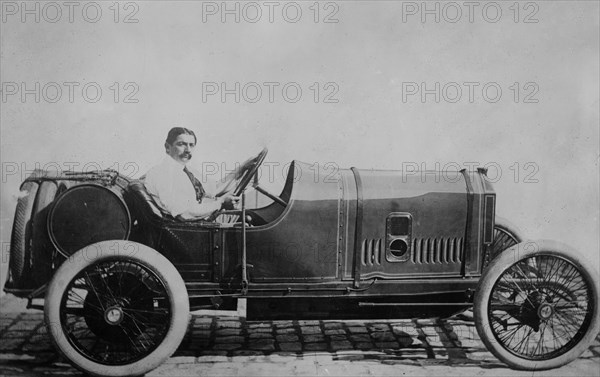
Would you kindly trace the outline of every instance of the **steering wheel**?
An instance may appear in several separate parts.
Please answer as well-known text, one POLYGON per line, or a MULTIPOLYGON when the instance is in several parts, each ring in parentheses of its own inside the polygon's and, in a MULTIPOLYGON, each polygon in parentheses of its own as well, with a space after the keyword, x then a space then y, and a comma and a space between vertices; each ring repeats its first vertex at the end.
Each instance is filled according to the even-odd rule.
POLYGON ((232 196, 239 196, 248 185, 263 162, 268 151, 265 147, 258 155, 247 160, 232 172, 225 177, 223 186, 216 196, 219 197, 231 192, 233 192, 232 196))

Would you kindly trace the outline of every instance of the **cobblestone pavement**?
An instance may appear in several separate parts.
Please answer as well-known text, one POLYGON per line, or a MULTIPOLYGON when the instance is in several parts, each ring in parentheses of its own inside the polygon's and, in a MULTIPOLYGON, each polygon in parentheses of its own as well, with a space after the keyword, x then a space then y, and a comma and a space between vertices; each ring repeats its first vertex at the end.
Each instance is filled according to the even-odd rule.
MULTIPOLYGON (((510 370, 487 351, 477 335, 474 323, 460 318, 443 319, 391 320, 312 320, 248 321, 243 319, 223 317, 217 318, 195 316, 191 319, 188 333, 174 356, 146 376, 266 376, 312 376, 457 375, 466 376, 475 375, 532 376, 536 373, 510 370)), ((54 351, 44 325, 42 311, 25 310, 25 301, 6 296, 0 299, 0 375, 38 376, 43 375, 81 375, 74 369, 54 351)), ((600 376, 600 335, 589 349, 577 360, 561 368, 538 373, 538 375, 575 376, 600 376)))

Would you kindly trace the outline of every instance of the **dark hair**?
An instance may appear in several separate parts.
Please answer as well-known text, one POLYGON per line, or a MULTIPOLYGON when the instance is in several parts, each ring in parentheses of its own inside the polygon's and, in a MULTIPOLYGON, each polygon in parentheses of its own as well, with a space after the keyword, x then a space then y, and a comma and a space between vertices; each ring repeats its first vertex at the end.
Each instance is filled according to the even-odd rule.
POLYGON ((184 134, 191 135, 194 137, 195 143, 197 143, 197 139, 195 134, 192 130, 182 127, 174 127, 169 130, 166 140, 167 144, 172 145, 179 135, 184 134))

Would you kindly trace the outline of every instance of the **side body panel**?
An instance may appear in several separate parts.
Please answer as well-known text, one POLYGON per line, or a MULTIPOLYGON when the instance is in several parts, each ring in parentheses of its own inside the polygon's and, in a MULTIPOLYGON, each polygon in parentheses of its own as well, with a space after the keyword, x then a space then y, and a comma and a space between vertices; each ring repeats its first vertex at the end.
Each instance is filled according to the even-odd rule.
MULTIPOLYGON (((350 248, 345 258, 343 278, 348 279, 354 278, 355 263, 359 263, 360 280, 376 278, 387 279, 416 277, 445 276, 460 276, 465 242, 465 231, 467 223, 467 191, 464 178, 459 172, 455 180, 449 181, 438 174, 418 175, 407 175, 400 172, 359 170, 355 173, 361 176, 363 204, 360 237, 357 243, 358 253, 350 248), (394 240, 403 244, 403 249, 393 252, 394 240), (394 224, 394 218, 403 219, 398 225, 401 229, 391 229, 394 224)), ((346 174, 346 179, 353 180, 352 173, 346 174)))
MULTIPOLYGON (((314 282, 339 280, 339 266, 341 255, 339 251, 345 247, 345 237, 340 237, 340 232, 345 232, 341 217, 344 213, 344 190, 339 179, 329 179, 325 176, 316 176, 309 178, 301 178, 294 181, 292 194, 287 206, 277 219, 265 225, 247 228, 247 263, 253 266, 248 269, 251 282, 259 283, 274 282, 314 282)), ((226 275, 234 274, 241 262, 241 231, 235 229, 224 229, 224 262, 226 275)), ((309 165, 295 162, 290 169, 294 169, 297 176, 301 177, 300 171, 308 172, 309 165)))
MULTIPOLYGON (((388 282, 442 278, 454 279, 469 275, 478 276, 482 250, 481 241, 485 223, 483 193, 494 193, 479 171, 471 174, 457 172, 451 180, 447 174, 433 173, 408 175, 398 171, 348 170, 339 170, 336 176, 313 176, 294 180, 288 204, 279 217, 265 225, 247 228, 247 255, 249 280, 251 284, 272 284, 336 283, 338 287, 351 287, 356 276, 363 286, 375 279, 388 282), (394 218, 407 218, 409 224, 405 231, 394 222, 394 218), (407 244, 405 250, 392 250, 398 238, 407 244), (358 221, 359 208, 362 215, 358 221)), ((222 281, 239 281, 242 250, 240 229, 223 229, 221 258, 222 281)), ((293 169, 309 171, 310 165, 294 161, 293 169)), ((315 290, 323 289, 314 285, 315 290)))

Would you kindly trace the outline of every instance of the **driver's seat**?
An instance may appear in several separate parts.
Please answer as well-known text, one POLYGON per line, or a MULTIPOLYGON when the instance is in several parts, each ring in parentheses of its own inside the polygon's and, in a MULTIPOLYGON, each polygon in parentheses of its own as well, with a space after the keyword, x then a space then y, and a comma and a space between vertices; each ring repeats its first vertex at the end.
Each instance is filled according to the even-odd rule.
POLYGON ((161 208, 147 191, 145 186, 143 180, 132 180, 128 186, 128 191, 131 193, 135 203, 133 207, 136 212, 143 212, 141 214, 145 217, 150 218, 154 217, 155 219, 176 221, 172 215, 161 208))

